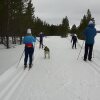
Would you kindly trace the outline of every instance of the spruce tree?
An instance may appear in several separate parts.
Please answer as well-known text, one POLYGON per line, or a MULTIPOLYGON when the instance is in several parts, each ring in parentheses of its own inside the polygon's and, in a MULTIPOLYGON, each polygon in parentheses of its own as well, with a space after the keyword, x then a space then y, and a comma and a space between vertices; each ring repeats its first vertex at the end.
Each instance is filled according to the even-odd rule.
POLYGON ((25 20, 26 18, 25 23, 26 21, 25 25, 26 23, 26 28, 32 28, 32 26, 34 18, 34 8, 32 2, 32 0, 30 0, 27 5, 26 11, 25 14, 25 20))
POLYGON ((89 21, 92 20, 94 21, 94 18, 92 18, 91 12, 88 8, 87 13, 87 14, 82 17, 84 18, 82 18, 79 26, 78 27, 78 31, 77 29, 78 36, 80 39, 84 39, 84 38, 83 34, 82 34, 84 30, 88 25, 89 21))
POLYGON ((71 29, 70 32, 71 33, 73 34, 77 32, 77 28, 75 24, 74 24, 71 29))
POLYGON ((68 17, 66 16, 67 17, 63 18, 61 28, 62 32, 62 36, 64 36, 65 37, 69 31, 70 30, 68 17))

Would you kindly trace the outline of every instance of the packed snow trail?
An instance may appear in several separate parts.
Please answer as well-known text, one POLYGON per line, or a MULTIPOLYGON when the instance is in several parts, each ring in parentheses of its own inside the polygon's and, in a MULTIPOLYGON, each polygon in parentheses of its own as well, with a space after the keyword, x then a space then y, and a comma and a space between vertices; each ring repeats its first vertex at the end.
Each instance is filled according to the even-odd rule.
MULTIPOLYGON (((20 63, 18 61, 19 65, 19 67, 17 63, 6 71, 5 72, 5 73, 0 76, 0 100, 3 100, 4 97, 4 100, 9 100, 7 99, 11 96, 9 95, 13 95, 12 94, 16 88, 17 86, 18 88, 18 86, 25 76, 27 75, 29 67, 28 69, 24 71, 23 68, 24 70, 23 60, 24 62, 24 56, 22 56, 22 60, 21 58, 20 63)), ((38 55, 34 55, 36 56, 34 61, 35 63, 38 57, 38 55)))
POLYGON ((19 45, 17 46, 15 47, 17 48, 4 49, 5 48, 0 49, 0 75, 1 75, 10 68, 16 64, 16 62, 18 62, 20 58, 20 54, 21 55, 23 51, 23 47, 25 46, 19 45), (18 52, 18 53, 17 54, 17 52, 18 52), (6 56, 5 57, 5 55, 6 55, 6 56))
POLYGON ((42 49, 36 48, 35 49, 35 54, 38 55, 31 70, 29 71, 18 85, 19 86, 13 86, 17 88, 13 92, 8 93, 2 100, 100 100, 100 94, 99 96, 100 90, 100 74, 87 63, 86 63, 82 60, 81 56, 83 56, 83 50, 80 56, 79 60, 77 60, 78 53, 79 53, 80 48, 78 45, 77 49, 73 49, 71 48, 71 44, 69 38, 52 37, 48 37, 44 42, 46 42, 44 44, 48 46, 50 49, 50 59, 44 59, 44 53, 42 49))

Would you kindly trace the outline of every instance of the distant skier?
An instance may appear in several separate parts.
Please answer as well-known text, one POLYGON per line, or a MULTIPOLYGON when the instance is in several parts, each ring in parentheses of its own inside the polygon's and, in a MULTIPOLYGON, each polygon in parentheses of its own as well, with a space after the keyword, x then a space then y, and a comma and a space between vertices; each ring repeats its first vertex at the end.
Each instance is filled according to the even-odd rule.
POLYGON ((71 41, 72 43, 72 50, 75 46, 75 50, 76 48, 77 36, 78 35, 74 34, 73 33, 71 41))
POLYGON ((43 48, 43 41, 44 33, 42 32, 40 32, 39 36, 40 38, 39 43, 40 41, 39 48, 43 48))
POLYGON ((87 27, 84 31, 85 43, 85 47, 84 60, 85 62, 87 60, 87 56, 88 56, 88 60, 91 61, 92 57, 93 46, 94 44, 94 39, 96 35, 96 31, 94 23, 91 21, 90 21, 87 27))
POLYGON ((32 60, 34 59, 32 59, 34 51, 34 47, 33 42, 35 43, 36 42, 36 38, 32 36, 31 31, 31 29, 27 29, 27 33, 25 37, 24 35, 23 42, 25 45, 25 52, 24 65, 24 69, 26 69, 27 65, 27 61, 29 56, 29 70, 32 66, 32 60))

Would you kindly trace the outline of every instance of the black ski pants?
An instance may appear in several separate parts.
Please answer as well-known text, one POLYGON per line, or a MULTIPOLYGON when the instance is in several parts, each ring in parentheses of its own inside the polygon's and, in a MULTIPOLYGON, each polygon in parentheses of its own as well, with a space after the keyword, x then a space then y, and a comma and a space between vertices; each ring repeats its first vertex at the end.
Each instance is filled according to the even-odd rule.
POLYGON ((43 40, 40 40, 39 48, 43 48, 43 40))
POLYGON ((89 60, 93 59, 92 58, 93 45, 94 44, 85 44, 85 51, 84 56, 84 60, 86 60, 88 56, 88 61, 89 60))
POLYGON ((72 50, 75 46, 76 49, 76 41, 73 41, 72 48, 72 50))
POLYGON ((29 57, 29 65, 33 64, 32 63, 32 61, 34 50, 34 48, 32 47, 25 47, 25 56, 24 61, 24 65, 27 65, 27 61, 29 57))

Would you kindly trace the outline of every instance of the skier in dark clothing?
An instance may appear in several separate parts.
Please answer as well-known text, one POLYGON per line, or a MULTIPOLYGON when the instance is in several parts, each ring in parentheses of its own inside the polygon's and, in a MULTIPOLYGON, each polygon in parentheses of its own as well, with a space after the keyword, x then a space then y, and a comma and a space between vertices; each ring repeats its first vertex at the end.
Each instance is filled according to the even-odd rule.
POLYGON ((41 48, 42 47, 43 49, 43 41, 44 33, 40 32, 39 36, 40 38, 39 43, 40 41, 39 48, 41 48))
POLYGON ((34 52, 34 48, 33 41, 35 43, 36 42, 36 38, 33 37, 31 33, 31 29, 27 29, 27 33, 25 37, 24 35, 23 43, 25 44, 25 52, 24 65, 24 70, 27 66, 27 65, 28 55, 29 57, 29 70, 32 66, 32 57, 34 52))
POLYGON ((72 50, 75 46, 75 50, 76 48, 77 37, 76 34, 73 34, 72 37, 71 41, 72 43, 72 50))
POLYGON ((94 26, 95 26, 93 22, 91 21, 90 21, 87 28, 84 30, 85 43, 85 47, 84 60, 85 62, 87 60, 87 56, 88 56, 88 60, 91 61, 92 57, 93 46, 94 44, 94 39, 96 35, 96 30, 94 26))

